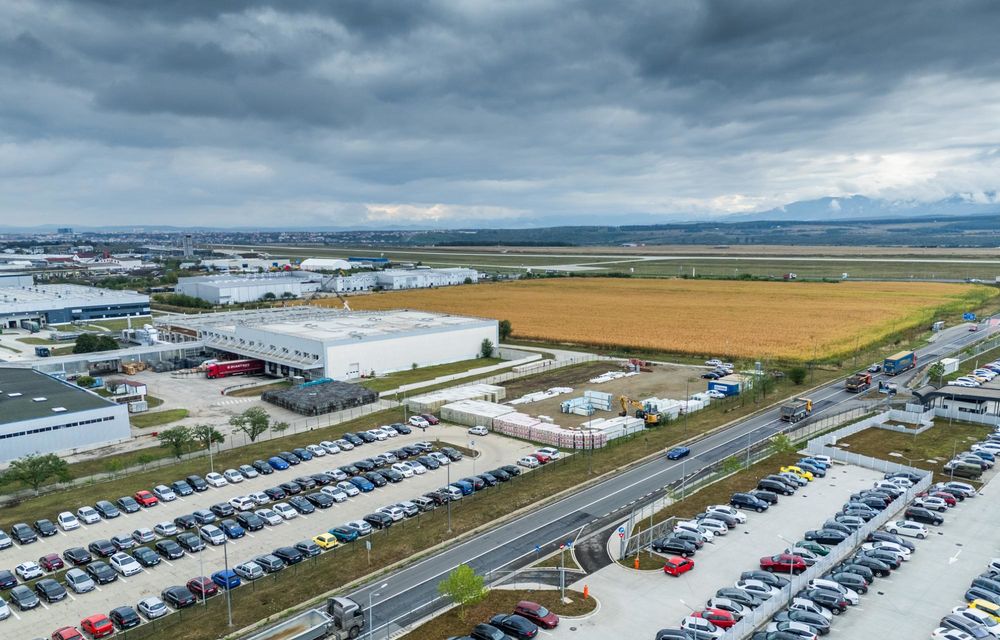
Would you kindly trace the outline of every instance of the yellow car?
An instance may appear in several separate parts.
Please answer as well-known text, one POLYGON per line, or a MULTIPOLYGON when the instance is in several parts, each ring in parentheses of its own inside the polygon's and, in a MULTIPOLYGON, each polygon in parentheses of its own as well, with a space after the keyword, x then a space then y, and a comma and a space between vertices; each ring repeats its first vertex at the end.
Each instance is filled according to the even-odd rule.
POLYGON ((339 545, 337 538, 333 535, 328 533, 323 533, 316 536, 312 539, 319 547, 325 550, 331 549, 339 545))
POLYGON ((1000 606, 986 600, 980 599, 975 599, 969 603, 969 607, 983 612, 992 617, 995 621, 1000 622, 1000 606))
POLYGON ((790 466, 781 467, 780 470, 782 473, 789 472, 799 476, 809 481, 815 480, 812 473, 804 470, 796 466, 792 465, 790 466))

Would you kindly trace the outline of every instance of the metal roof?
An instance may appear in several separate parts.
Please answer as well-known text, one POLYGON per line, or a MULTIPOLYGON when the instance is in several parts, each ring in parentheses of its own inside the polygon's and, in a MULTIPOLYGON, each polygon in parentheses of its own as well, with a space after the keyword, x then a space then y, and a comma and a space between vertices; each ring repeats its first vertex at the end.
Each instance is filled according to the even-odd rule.
POLYGON ((114 406, 114 403, 86 390, 31 369, 4 367, 0 369, 0 425, 63 414, 114 406))

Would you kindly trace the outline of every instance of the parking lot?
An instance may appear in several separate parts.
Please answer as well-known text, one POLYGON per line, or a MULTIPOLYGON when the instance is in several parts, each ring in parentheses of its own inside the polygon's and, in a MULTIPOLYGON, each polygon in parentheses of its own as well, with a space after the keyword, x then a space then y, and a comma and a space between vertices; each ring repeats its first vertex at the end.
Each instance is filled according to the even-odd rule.
MULTIPOLYGON (((600 640, 623 637, 653 638, 659 629, 676 626, 694 608, 699 608, 722 587, 732 586, 742 571, 757 569, 760 557, 781 552, 793 542, 800 540, 805 530, 817 527, 840 508, 851 493, 870 486, 882 475, 862 467, 834 465, 825 478, 815 480, 792 496, 783 498, 765 513, 747 513, 748 521, 698 551, 694 557, 695 569, 677 578, 667 576, 659 571, 640 572, 613 564, 571 586, 581 591, 585 584, 601 604, 600 610, 592 616, 559 627, 549 633, 554 637, 600 640)), ((856 615, 853 609, 845 618, 856 615)))
MULTIPOLYGON (((37 561, 43 554, 58 553, 74 546, 86 546, 92 541, 154 525, 234 497, 274 486, 300 475, 312 474, 422 440, 470 446, 470 438, 465 427, 438 425, 423 433, 419 431, 337 454, 317 458, 286 470, 198 493, 131 514, 89 525, 23 546, 17 544, 0 552, 0 568, 10 569, 24 561, 37 561)), ((468 456, 446 467, 359 495, 332 507, 294 518, 274 527, 267 527, 226 544, 230 567, 276 548, 310 538, 332 527, 361 518, 380 507, 411 498, 446 485, 449 473, 452 481, 507 464, 534 450, 532 445, 494 435, 473 438, 479 457, 474 460, 468 456)), ((164 587, 181 584, 198 575, 206 575, 223 568, 223 548, 209 546, 206 550, 158 565, 139 574, 99 587, 97 591, 79 595, 71 594, 66 600, 34 610, 18 612, 0 623, 0 637, 23 638, 46 635, 58 626, 78 624, 83 617, 126 604, 133 605, 143 597, 159 594, 164 587)), ((65 509, 74 512, 82 505, 68 503, 65 509)), ((165 484, 177 478, 165 476, 162 480, 165 484)), ((118 496, 109 495, 107 499, 114 501, 118 496)))

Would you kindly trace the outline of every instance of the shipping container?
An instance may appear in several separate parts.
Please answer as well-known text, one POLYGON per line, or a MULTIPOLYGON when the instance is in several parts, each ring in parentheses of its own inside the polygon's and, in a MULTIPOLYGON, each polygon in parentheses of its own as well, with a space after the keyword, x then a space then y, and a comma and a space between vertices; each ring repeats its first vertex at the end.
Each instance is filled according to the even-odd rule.
POLYGON ((914 368, 917 360, 916 355, 913 351, 902 351, 884 359, 883 370, 886 375, 893 376, 908 370, 914 368))
POLYGON ((263 373, 264 369, 264 362, 260 360, 250 359, 243 360, 223 361, 208 365, 206 369, 206 377, 211 379, 220 378, 238 375, 245 375, 263 373))

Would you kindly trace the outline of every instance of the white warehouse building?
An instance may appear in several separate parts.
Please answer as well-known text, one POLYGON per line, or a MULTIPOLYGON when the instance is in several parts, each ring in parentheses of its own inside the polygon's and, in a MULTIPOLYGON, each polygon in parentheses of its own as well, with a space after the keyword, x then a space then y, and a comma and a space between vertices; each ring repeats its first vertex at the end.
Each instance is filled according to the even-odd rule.
POLYGON ((285 297, 297 297, 317 291, 322 283, 322 275, 299 271, 281 271, 242 275, 210 275, 179 278, 175 289, 176 293, 192 296, 219 305, 234 304, 259 301, 269 293, 279 299, 285 297))
POLYGON ((473 283, 478 283, 479 273, 473 269, 456 267, 454 268, 387 269, 377 272, 377 282, 380 289, 393 290, 461 285, 467 280, 473 283))
POLYGON ((326 377, 338 380, 353 379, 374 373, 379 375, 391 372, 478 358, 484 338, 498 345, 498 322, 494 320, 407 310, 353 312, 301 306, 238 312, 168 317, 156 324, 166 340, 199 339, 207 347, 235 355, 265 361, 265 373, 277 376, 302 375, 311 379, 326 377))

